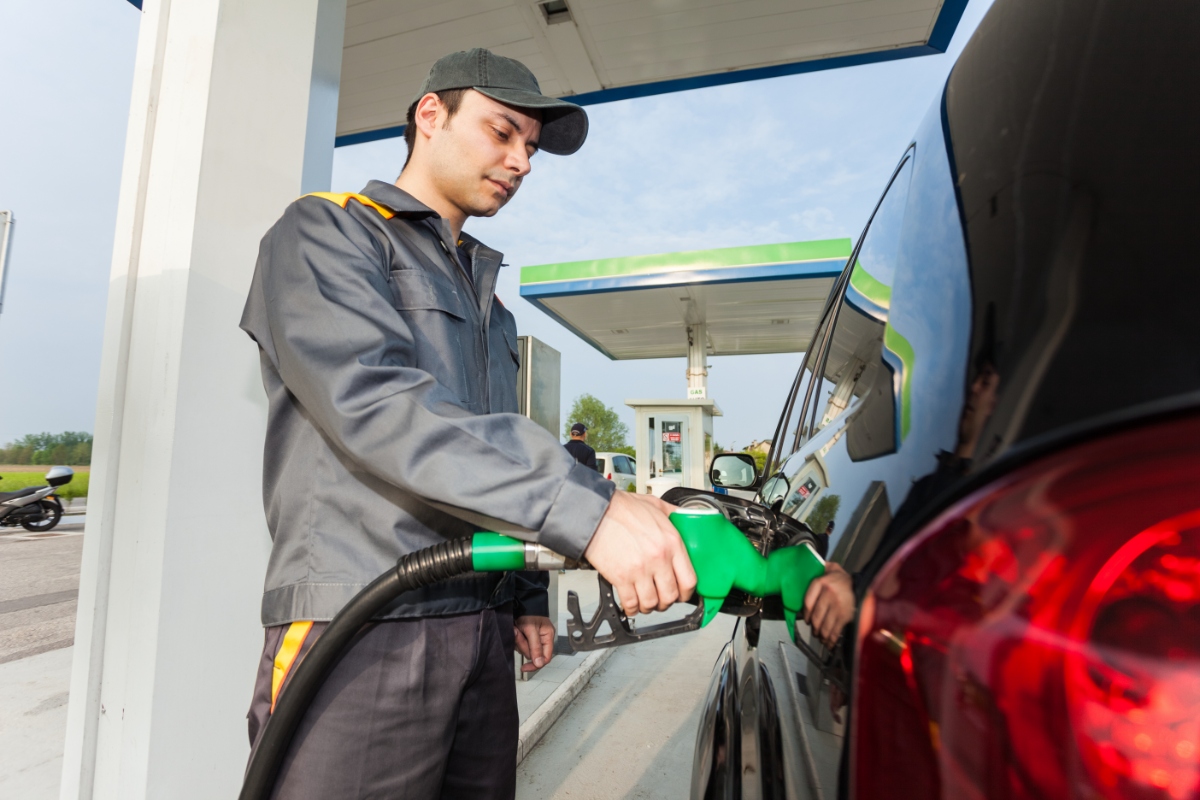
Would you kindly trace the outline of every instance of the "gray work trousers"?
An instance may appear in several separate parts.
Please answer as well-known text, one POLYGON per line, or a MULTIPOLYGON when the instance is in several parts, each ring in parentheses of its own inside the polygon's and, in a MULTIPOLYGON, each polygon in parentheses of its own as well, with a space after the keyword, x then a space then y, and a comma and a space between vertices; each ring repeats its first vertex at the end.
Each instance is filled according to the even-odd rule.
MULTIPOLYGON (((384 798, 502 800, 514 799, 519 720, 513 672, 514 638, 511 605, 476 613, 373 623, 357 637, 316 696, 289 749, 271 798, 288 800, 380 800, 384 798)), ((250 739, 253 748, 272 708, 272 672, 288 626, 269 627, 248 718, 250 739)), ((299 652, 301 658, 327 623, 315 623, 299 652)), ((286 678, 279 692, 286 694, 286 678)))

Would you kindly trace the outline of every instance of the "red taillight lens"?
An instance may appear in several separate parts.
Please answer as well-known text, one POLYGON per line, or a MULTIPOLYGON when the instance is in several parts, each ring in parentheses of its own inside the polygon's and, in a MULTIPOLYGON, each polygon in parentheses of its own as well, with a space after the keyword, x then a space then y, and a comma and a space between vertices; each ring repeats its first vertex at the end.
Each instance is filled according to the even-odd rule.
POLYGON ((612 473, 608 473, 606 477, 607 477, 608 480, 612 480, 612 473))
POLYGON ((909 542, 876 577, 861 617, 853 727, 853 789, 857 799, 889 796, 963 798, 1200 798, 1200 420, 1189 418, 1129 431, 1065 450, 1020 469, 955 505, 909 542))

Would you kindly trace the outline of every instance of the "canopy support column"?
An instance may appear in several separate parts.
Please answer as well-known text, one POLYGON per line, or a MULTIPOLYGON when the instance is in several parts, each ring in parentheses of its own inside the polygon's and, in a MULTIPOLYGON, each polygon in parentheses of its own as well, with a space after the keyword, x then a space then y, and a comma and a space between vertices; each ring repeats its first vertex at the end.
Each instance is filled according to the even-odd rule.
POLYGON ((261 486, 266 407, 257 348, 238 327, 261 239, 289 203, 304 192, 330 187, 346 0, 146 0, 139 34, 103 342, 92 479, 84 542, 60 800, 197 800, 237 796, 249 751, 245 717, 263 641, 258 612, 270 542, 265 525, 261 486))
POLYGON ((686 376, 687 380, 688 399, 706 399, 707 392, 707 328, 705 323, 689 324, 687 328, 688 343, 686 376))

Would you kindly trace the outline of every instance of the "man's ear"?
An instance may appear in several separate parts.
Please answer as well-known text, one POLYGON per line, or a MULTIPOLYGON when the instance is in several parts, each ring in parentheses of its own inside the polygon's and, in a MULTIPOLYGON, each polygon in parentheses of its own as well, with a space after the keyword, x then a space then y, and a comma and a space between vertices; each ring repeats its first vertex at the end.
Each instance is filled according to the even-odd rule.
POLYGON ((418 136, 429 138, 433 135, 433 131, 441 125, 441 118, 445 112, 445 108, 437 94, 431 92, 426 94, 418 101, 414 116, 418 136))

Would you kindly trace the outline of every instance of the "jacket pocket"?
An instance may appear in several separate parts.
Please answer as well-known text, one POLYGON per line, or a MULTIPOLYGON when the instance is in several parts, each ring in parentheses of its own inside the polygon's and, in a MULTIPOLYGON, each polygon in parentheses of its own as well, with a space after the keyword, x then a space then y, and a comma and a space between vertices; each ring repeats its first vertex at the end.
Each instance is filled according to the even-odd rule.
POLYGON ((462 298, 456 288, 422 270, 414 269, 391 270, 389 282, 395 307, 402 311, 425 310, 439 310, 461 321, 467 320, 462 305, 462 298))
POLYGON ((419 269, 391 270, 389 280, 394 306, 405 321, 413 337, 415 362, 409 365, 427 372, 465 403, 470 403, 479 391, 477 385, 480 381, 478 336, 469 320, 462 295, 451 283, 419 269))

